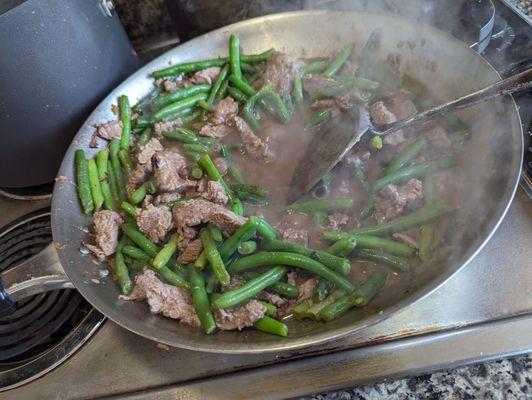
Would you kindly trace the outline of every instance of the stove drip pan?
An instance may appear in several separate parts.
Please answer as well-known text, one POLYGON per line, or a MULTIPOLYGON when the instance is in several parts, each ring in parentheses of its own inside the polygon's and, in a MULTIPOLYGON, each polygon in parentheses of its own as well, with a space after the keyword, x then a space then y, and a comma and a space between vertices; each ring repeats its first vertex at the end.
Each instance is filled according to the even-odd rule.
MULTIPOLYGON (((0 315, 0 392, 33 380, 57 366, 77 350, 96 330, 105 319, 85 301, 77 291, 70 289, 62 289, 45 292, 25 298, 14 303, 14 311, 0 315)), ((50 215, 49 209, 43 209, 24 216, 4 227, 0 231, 0 272, 5 271, 35 255, 52 242, 50 215)))

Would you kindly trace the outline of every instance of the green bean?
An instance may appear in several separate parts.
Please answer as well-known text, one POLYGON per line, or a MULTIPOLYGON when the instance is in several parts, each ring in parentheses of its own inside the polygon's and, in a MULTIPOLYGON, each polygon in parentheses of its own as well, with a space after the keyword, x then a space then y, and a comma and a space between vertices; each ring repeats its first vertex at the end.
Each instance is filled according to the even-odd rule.
POLYGON ((383 146, 383 142, 381 137, 377 135, 374 135, 370 140, 370 145, 376 150, 381 150, 383 146))
POLYGON ((346 87, 355 87, 362 90, 367 90, 372 91, 378 89, 381 84, 377 81, 371 80, 360 77, 346 76, 335 76, 334 79, 342 85, 346 85, 346 87))
POLYGON ((266 316, 254 323, 254 328, 260 331, 273 334, 284 337, 288 336, 288 327, 283 323, 277 320, 267 316, 266 316))
POLYGON ((146 127, 143 131, 141 135, 139 137, 136 143, 137 150, 139 150, 142 146, 146 145, 151 138, 152 134, 152 130, 150 127, 146 127))
POLYGON ((280 232, 271 225, 264 219, 263 218, 259 218, 256 222, 256 226, 257 230, 265 239, 270 240, 274 240, 280 236, 280 232))
POLYGON ((228 79, 230 83, 234 85, 235 88, 239 90, 246 96, 250 97, 256 94, 256 90, 247 83, 241 78, 237 77, 233 75, 229 75, 228 79))
POLYGON ((243 205, 240 199, 238 198, 233 198, 230 202, 230 208, 233 213, 239 216, 243 216, 244 214, 243 205))
POLYGON ((263 187, 242 183, 238 183, 240 184, 231 185, 231 189, 235 192, 245 192, 253 194, 260 197, 268 197, 269 195, 269 190, 263 187))
POLYGON ((190 123, 203 116, 203 114, 201 110, 197 110, 189 109, 190 113, 185 114, 185 111, 183 111, 177 114, 177 115, 181 120, 182 125, 187 125, 190 123))
POLYGON ((194 263, 195 267, 201 270, 205 268, 208 263, 207 257, 206 256, 206 252, 203 250, 198 257, 194 263))
POLYGON ((124 149, 121 149, 118 154, 118 156, 122 166, 123 166, 127 173, 131 173, 134 168, 133 161, 132 161, 128 150, 124 149))
POLYGON ((176 251, 177 251, 179 239, 179 235, 176 233, 174 233, 169 240, 158 253, 157 253, 152 262, 152 266, 157 270, 161 268, 166 265, 176 251))
POLYGON ((221 256, 217 248, 214 241, 211 236, 208 229, 202 228, 200 232, 200 236, 206 256, 219 283, 223 286, 229 284, 230 277, 227 271, 221 256))
POLYGON ((237 193, 237 195, 240 200, 249 204, 261 206, 265 206, 269 204, 269 200, 261 197, 244 192, 240 192, 242 193, 237 193))
POLYGON ((140 272, 141 271, 144 269, 145 265, 142 261, 129 258, 126 259, 124 256, 126 264, 127 265, 129 270, 138 271, 140 272))
POLYGON ((191 160, 196 162, 200 160, 201 156, 200 154, 194 151, 185 151, 183 154, 191 160))
POLYGON ((294 81, 293 86, 294 99, 296 106, 298 112, 301 118, 306 118, 307 111, 305 106, 304 99, 302 83, 301 76, 300 72, 296 72, 294 75, 294 81))
POLYGON ((212 161, 212 160, 208 154, 203 155, 198 162, 198 163, 206 173, 208 177, 212 180, 218 181, 222 185, 227 196, 230 202, 235 198, 230 188, 226 183, 216 167, 212 161))
POLYGON ((257 70, 254 66, 248 63, 244 62, 240 62, 240 67, 243 72, 250 73, 255 73, 257 70))
POLYGON ((118 192, 118 186, 116 180, 116 175, 113 168, 112 164, 109 162, 107 166, 107 176, 109 183, 110 191, 112 196, 113 202, 113 208, 114 210, 116 204, 120 201, 120 196, 118 192))
POLYGON ((193 306, 204 330, 206 334, 212 333, 216 328, 216 324, 210 308, 209 300, 205 288, 205 282, 203 274, 199 272, 191 265, 188 270, 191 289, 192 299, 193 306))
POLYGON ((361 184, 366 194, 366 200, 360 212, 359 217, 360 220, 363 220, 370 216, 373 210, 374 202, 376 195, 371 184, 366 180, 364 172, 361 166, 355 165, 353 169, 354 174, 361 184))
POLYGON ((137 215, 136 214, 136 208, 132 205, 129 203, 124 201, 124 202, 121 203, 121 206, 122 210, 135 219, 136 219, 137 215))
POLYGON ((207 225, 207 227, 214 241, 218 242, 222 242, 223 241, 223 237, 221 232, 214 224, 209 222, 207 225))
POLYGON ((122 239, 117 248, 115 256, 115 273, 118 280, 122 295, 126 295, 130 294, 133 288, 133 283, 129 275, 128 267, 125 263, 123 254, 122 253, 122 248, 126 242, 122 239))
POLYGON ((227 89, 228 92, 233 99, 240 103, 245 103, 247 100, 247 96, 239 90, 237 88, 231 87, 229 86, 227 89))
POLYGON ((103 199, 104 208, 108 210, 115 210, 115 200, 112 193, 108 179, 108 164, 109 150, 107 149, 99 151, 96 157, 96 161, 100 183, 103 199))
POLYGON ((327 68, 327 64, 323 61, 317 61, 312 63, 311 63, 304 66, 300 68, 300 76, 302 77, 306 75, 306 74, 310 74, 323 71, 327 68))
POLYGON ((215 108, 214 105, 207 103, 208 102, 204 100, 200 100, 197 102, 197 106, 201 108, 205 111, 209 112, 213 112, 215 108))
POLYGON ((200 84, 193 86, 189 87, 180 89, 174 92, 163 95, 155 99, 152 106, 158 109, 180 100, 202 93, 208 93, 211 89, 211 85, 207 84, 200 84))
POLYGON ((146 117, 140 116, 139 115, 135 121, 135 126, 137 129, 148 128, 152 126, 153 122, 152 120, 146 117))
MULTIPOLYGON (((285 298, 292 299, 297 299, 299 296, 299 287, 288 283, 279 281, 273 284, 267 288, 267 290, 276 293, 285 298)), ((246 271, 242 274, 246 280, 254 279, 260 275, 260 273, 253 271, 246 271)))
MULTIPOLYGON (((225 63, 229 61, 228 57, 221 58, 201 61, 190 62, 176 65, 160 70, 153 72, 152 75, 154 78, 158 78, 175 75, 178 75, 182 73, 194 72, 216 66, 222 67, 225 63)), ((266 60, 276 51, 272 48, 262 53, 247 55, 243 54, 240 58, 241 62, 260 62, 266 60)))
POLYGON ((401 258, 391 254, 383 252, 382 250, 369 249, 365 249, 361 248, 356 250, 354 254, 358 257, 370 260, 375 262, 382 263, 390 267, 393 271, 401 273, 404 272, 408 272, 410 269, 410 265, 406 261, 401 258))
POLYGON ((332 109, 330 108, 325 108, 311 116, 309 121, 304 127, 304 131, 308 131, 317 128, 323 124, 332 117, 332 109))
POLYGON ((222 156, 226 158, 228 162, 228 171, 229 173, 235 181, 239 184, 245 184, 245 178, 237 167, 230 151, 227 145, 225 144, 220 147, 221 148, 220 152, 222 156))
POLYGON ((423 225, 420 229, 419 255, 419 257, 422 261, 426 261, 429 257, 430 252, 432 245, 434 233, 434 230, 432 226, 427 224, 428 225, 423 225))
POLYGON ((240 62, 240 47, 239 38, 231 33, 229 43, 229 60, 231 68, 231 73, 238 78, 242 78, 242 74, 240 62))
POLYGON ((198 166, 193 166, 193 167, 191 170, 191 174, 192 178, 198 180, 202 178, 203 176, 203 170, 198 166))
POLYGON ((319 280, 319 281, 314 291, 314 297, 316 297, 321 301, 325 299, 332 289, 336 286, 332 283, 325 280, 319 280))
POLYGON ((234 253, 238 249, 239 244, 250 239, 255 235, 257 228, 258 221, 258 217, 254 216, 250 216, 247 221, 238 228, 236 230, 233 235, 226 239, 221 246, 219 250, 221 256, 223 260, 227 261, 234 253))
POLYGON ((238 305, 259 294, 263 290, 274 283, 280 280, 284 276, 286 269, 281 266, 277 266, 262 274, 258 277, 248 281, 238 288, 225 292, 218 297, 212 303, 213 308, 218 309, 232 307, 238 305))
POLYGON ((117 139, 112 139, 109 146, 110 152, 110 160, 113 172, 114 172, 117 189, 118 195, 120 200, 123 201, 127 199, 127 194, 125 188, 124 180, 121 168, 121 164, 118 155, 120 148, 120 141, 117 139))
POLYGON ((214 83, 207 99, 207 103, 212 105, 217 95, 220 91, 223 82, 226 82, 229 71, 229 64, 226 64, 221 70, 214 83))
POLYGON ((228 266, 228 270, 231 274, 243 270, 259 266, 276 264, 283 265, 288 265, 304 269, 310 272, 320 276, 336 284, 349 292, 353 291, 354 287, 350 282, 340 275, 326 267, 321 263, 303 255, 284 252, 261 252, 241 258, 232 263, 228 266))
POLYGON ((125 95, 121 95, 118 99, 120 118, 122 125, 122 131, 120 141, 120 148, 129 150, 131 139, 131 110, 128 97, 125 95))
POLYGON ((198 143, 199 141, 198 137, 192 137, 190 136, 177 131, 164 131, 162 134, 164 137, 182 142, 183 143, 189 144, 198 143))
POLYGON ((275 314, 277 311, 277 307, 265 301, 259 300, 258 301, 259 303, 263 305, 266 309, 266 315, 275 315, 275 314))
POLYGON ((314 215, 314 219, 316 226, 318 226, 319 227, 324 225, 326 221, 327 217, 327 213, 323 212, 315 212, 314 215))
POLYGON ((410 165, 399 169, 378 179, 374 184, 375 190, 380 190, 389 184, 404 180, 405 179, 424 176, 429 173, 438 172, 438 171, 451 168, 457 165, 457 159, 451 156, 443 156, 437 159, 423 163, 410 165))
POLYGON ((219 101, 225 98, 228 90, 229 88, 228 84, 229 82, 226 78, 222 83, 218 92, 215 98, 219 101))
POLYGON ((130 202, 134 205, 141 203, 146 196, 147 194, 147 190, 148 182, 145 182, 131 194, 130 198, 130 202))
POLYGON ((240 243, 240 244, 237 249, 238 253, 242 255, 247 255, 251 254, 255 252, 257 248, 257 243, 254 241, 247 241, 240 243))
POLYGON ((125 245, 122 249, 123 254, 128 256, 136 260, 138 260, 146 263, 146 265, 151 265, 151 257, 139 248, 129 245, 125 245))
POLYGON ((372 249, 384 251, 391 254, 399 256, 410 257, 414 256, 416 250, 402 243, 396 242, 396 241, 376 236, 365 235, 361 234, 356 234, 358 235, 353 236, 357 242, 357 248, 366 249, 372 249))
POLYGON ((94 211, 99 211, 103 204, 104 200, 101 188, 98 171, 95 159, 89 159, 87 162, 87 167, 89 180, 89 184, 94 206, 94 211))
POLYGON ((290 117, 287 109, 284 103, 280 97, 277 93, 273 92, 269 84, 262 86, 257 92, 250 96, 244 106, 243 111, 243 117, 253 130, 258 131, 260 130, 260 125, 258 121, 253 114, 253 110, 257 101, 259 101, 266 97, 267 97, 272 101, 275 106, 278 115, 283 122, 287 122, 290 117))
POLYGON ((353 199, 322 199, 320 200, 310 200, 291 204, 282 208, 282 212, 297 212, 304 213, 323 212, 327 212, 341 210, 350 210, 353 206, 353 199))
POLYGON ((328 77, 333 76, 343 65, 349 58, 352 52, 354 45, 353 43, 349 43, 343 48, 338 55, 326 69, 323 74, 328 77))
POLYGON ((267 240, 260 245, 263 250, 276 251, 284 251, 284 252, 300 254, 306 256, 323 264, 333 270, 346 276, 350 271, 351 267, 349 260, 331 254, 324 251, 311 249, 297 244, 278 240, 267 240))
POLYGON ((91 214, 94 210, 94 204, 91 192, 89 177, 88 165, 85 156, 83 149, 77 149, 75 152, 75 159, 76 175, 78 194, 84 214, 91 214))
POLYGON ((212 149, 208 147, 201 144, 184 144, 183 147, 185 150, 195 152, 201 154, 208 154, 212 153, 212 149))
POLYGON ((311 302, 308 300, 306 300, 294 306, 290 309, 290 311, 297 319, 301 319, 305 317, 306 317, 306 313, 311 306, 311 302))
POLYGON ((184 110, 195 105, 200 100, 204 100, 209 96, 204 92, 199 93, 178 101, 169 104, 161 109, 153 115, 153 120, 160 121, 164 119, 174 117, 184 110))
POLYGON ((398 170, 403 167, 414 158, 424 148, 426 144, 426 140, 423 138, 418 138, 407 147, 400 153, 393 158, 390 162, 388 166, 383 172, 383 176, 389 175, 389 174, 398 170))
POLYGON ((333 292, 322 301, 313 305, 305 311, 305 316, 312 318, 317 320, 319 315, 321 311, 331 304, 332 304, 337 300, 347 294, 344 290, 338 289, 333 292))
POLYGON ((357 241, 356 237, 352 236, 347 238, 341 239, 332 244, 329 248, 326 249, 326 252, 340 257, 348 257, 357 245, 357 241))
POLYGON ((149 255, 155 257, 159 251, 159 247, 148 239, 143 233, 141 233, 135 225, 131 223, 126 223, 122 225, 122 230, 126 236, 139 246, 139 247, 149 255))

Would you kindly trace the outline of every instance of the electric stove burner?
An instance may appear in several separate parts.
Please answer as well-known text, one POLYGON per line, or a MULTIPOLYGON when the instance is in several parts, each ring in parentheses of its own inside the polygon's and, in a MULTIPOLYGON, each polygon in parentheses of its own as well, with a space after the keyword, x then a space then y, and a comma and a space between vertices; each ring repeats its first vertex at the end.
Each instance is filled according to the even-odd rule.
MULTIPOLYGON (((34 379, 44 370, 62 361, 68 356, 62 347, 66 341, 72 341, 72 336, 77 337, 77 341, 69 344, 76 348, 86 341, 95 329, 105 318, 93 310, 77 291, 70 289, 61 289, 38 294, 15 302, 15 311, 7 315, 0 315, 0 380, 2 388, 10 384, 16 384, 21 379, 34 379), (84 336, 79 334, 80 329, 91 332, 84 336), (92 321, 88 326, 83 326, 88 318, 92 321), (61 356, 54 355, 57 351, 61 356), (39 365, 41 369, 34 367, 39 365)), ((15 266, 36 254, 52 242, 50 214, 49 209, 43 209, 25 216, 4 227, 0 232, 0 272, 15 266)))
POLYGON ((52 195, 54 183, 52 182, 37 186, 18 188, 0 188, 0 195, 11 199, 18 200, 39 200, 50 199, 52 195))

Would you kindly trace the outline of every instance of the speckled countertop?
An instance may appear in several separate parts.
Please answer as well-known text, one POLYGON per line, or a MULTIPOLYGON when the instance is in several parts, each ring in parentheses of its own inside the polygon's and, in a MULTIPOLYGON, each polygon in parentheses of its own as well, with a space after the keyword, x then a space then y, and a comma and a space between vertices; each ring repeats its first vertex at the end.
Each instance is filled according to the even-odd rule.
MULTIPOLYGON (((532 399, 532 355, 484 363, 406 379, 394 380, 305 397, 305 400, 393 399, 527 399, 532 399)), ((134 45, 138 49, 150 42, 177 36, 177 28, 167 11, 165 0, 145 0, 133 2, 125 0, 115 0, 118 13, 134 45)), ((532 0, 511 0, 514 4, 528 15, 532 17, 532 0)), ((271 3, 275 0, 264 0, 263 3, 271 3)), ((182 0, 182 4, 194 2, 182 0)))

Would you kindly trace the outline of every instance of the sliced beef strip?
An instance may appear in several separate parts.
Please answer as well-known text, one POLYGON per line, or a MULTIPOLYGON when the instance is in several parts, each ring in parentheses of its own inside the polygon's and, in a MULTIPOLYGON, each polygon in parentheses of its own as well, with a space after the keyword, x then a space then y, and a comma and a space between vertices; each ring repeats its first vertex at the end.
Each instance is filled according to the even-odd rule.
POLYGON ((154 204, 157 205, 165 204, 179 199, 182 197, 180 193, 174 192, 164 192, 166 193, 161 193, 156 195, 154 200, 154 204))
POLYGON ((345 96, 334 98, 328 98, 314 101, 310 106, 310 108, 316 110, 320 110, 326 108, 331 108, 332 112, 332 116, 335 117, 339 115, 342 111, 348 109, 352 107, 352 103, 350 102, 349 98, 345 96))
POLYGON ((173 209, 173 218, 178 231, 183 230, 184 228, 198 225, 202 223, 211 222, 226 234, 231 235, 240 226, 246 221, 246 218, 239 216, 220 205, 201 199, 194 199, 192 200, 184 201, 176 204, 173 209))
POLYGON ((154 132, 155 137, 160 138, 162 137, 162 133, 164 132, 168 132, 173 131, 177 129, 182 126, 182 121, 179 117, 175 119, 170 121, 156 122, 154 125, 153 134, 154 132))
POLYGON ((375 217, 378 223, 383 223, 400 215, 405 209, 412 210, 420 207, 422 204, 423 195, 422 190, 422 182, 417 179, 410 179, 405 185, 397 186, 392 184, 388 185, 381 190, 375 201, 375 217))
POLYGON ((413 95, 409 92, 405 90, 399 90, 397 91, 387 92, 383 92, 380 97, 380 100, 383 101, 386 107, 398 120, 406 118, 416 113, 417 109, 412 101, 413 95))
POLYGON ((334 231, 338 230, 343 226, 348 224, 349 220, 348 214, 337 212, 334 213, 330 214, 327 217, 326 225, 325 229, 334 231))
POLYGON ((204 69, 194 73, 190 78, 189 81, 194 84, 200 84, 204 83, 209 84, 213 84, 220 72, 220 67, 211 67, 204 69))
POLYGON ((170 318, 179 320, 181 323, 195 327, 200 327, 200 322, 192 304, 192 299, 190 293, 184 289, 164 283, 158 279, 153 271, 149 269, 145 269, 141 275, 137 276, 134 288, 130 296, 120 296, 121 299, 138 301, 147 300, 151 312, 155 314, 161 314, 170 318))
POLYGON ((318 279, 314 278, 310 278, 300 285, 299 286, 299 295, 296 301, 295 302, 296 304, 308 299, 312 296, 315 290, 318 283, 318 279))
POLYGON ((419 248, 420 235, 419 230, 418 228, 414 228, 406 231, 393 233, 392 236, 396 239, 402 242, 411 247, 415 248, 419 248))
POLYGON ((200 128, 198 132, 200 136, 208 137, 221 138, 226 136, 234 132, 234 128, 230 126, 224 125, 216 125, 209 123, 200 128))
POLYGON ((151 138, 145 145, 141 145, 137 156, 137 163, 142 164, 151 163, 151 160, 154 154, 157 152, 164 150, 164 148, 160 142, 157 138, 151 138))
POLYGON ((246 282, 245 279, 238 275, 231 275, 229 284, 221 287, 221 291, 223 292, 227 292, 228 291, 233 290, 241 286, 246 282))
POLYGON ((89 144, 90 147, 98 147, 97 139, 98 137, 102 138, 106 140, 111 140, 117 138, 118 140, 121 136, 122 128, 122 122, 119 120, 112 120, 102 124, 96 124, 95 127, 96 129, 93 135, 89 144))
POLYGON ((152 163, 148 163, 144 164, 136 164, 136 165, 132 172, 128 175, 126 185, 126 190, 129 196, 141 185, 146 181, 153 171, 152 163))
POLYGON ((238 103, 231 97, 226 97, 217 104, 213 112, 211 119, 211 123, 215 125, 226 125, 230 126, 234 124, 234 118, 238 113, 238 103))
POLYGON ((338 83, 334 79, 320 75, 314 74, 305 76, 302 80, 302 84, 305 91, 311 96, 319 94, 328 89, 337 85, 338 83))
POLYGON ((120 228, 123 222, 123 220, 119 214, 114 211, 102 210, 95 213, 93 217, 93 230, 95 237, 96 247, 92 246, 86 246, 91 250, 100 258, 111 255, 115 252, 118 242, 118 237, 120 228))
POLYGON ((383 101, 378 101, 369 106, 369 113, 371 118, 376 124, 380 125, 384 125, 392 123, 397 121, 397 117, 387 108, 383 101))
POLYGON ((198 239, 189 242, 186 246, 183 252, 178 256, 178 262, 185 264, 194 263, 203 250, 202 240, 198 239))
POLYGON ((282 239, 288 242, 298 244, 304 246, 308 246, 309 238, 309 231, 305 229, 287 228, 281 231, 281 236, 282 234, 282 239))
POLYGON ((237 329, 240 330, 246 327, 250 327, 258 320, 265 316, 266 309, 265 306, 260 303, 256 300, 252 300, 244 305, 230 308, 216 310, 214 315, 217 326, 222 330, 233 330, 237 329))
POLYGON ((172 214, 169 207, 163 205, 156 207, 149 204, 147 208, 137 213, 137 224, 141 232, 142 232, 152 241, 157 243, 164 239, 173 226, 172 219, 172 214))
POLYGON ((274 155, 269 148, 268 144, 264 142, 257 136, 254 133, 247 123, 243 119, 239 117, 235 117, 234 119, 236 127, 240 134, 242 142, 243 142, 246 152, 256 159, 264 161, 269 162, 273 159, 274 155))
POLYGON ((271 304, 275 305, 276 307, 280 307, 286 304, 289 301, 276 294, 266 291, 264 291, 260 293, 259 297, 260 299, 268 302, 271 304))
POLYGON ((292 91, 294 75, 301 65, 301 61, 286 53, 277 51, 269 58, 266 64, 266 69, 262 79, 262 83, 271 83, 273 90, 282 96, 287 95, 292 91))
POLYGON ((228 198, 226 193, 222 185, 218 181, 208 180, 204 186, 203 190, 199 191, 201 197, 207 200, 217 204, 224 205, 228 202, 228 198))
POLYGON ((218 157, 214 159, 213 162, 218 170, 222 176, 225 176, 227 174, 228 168, 229 167, 227 159, 223 157, 218 157))
POLYGON ((155 176, 159 190, 166 192, 170 192, 186 190, 188 188, 195 186, 195 182, 188 179, 187 164, 187 159, 175 151, 169 150, 164 150, 154 154, 152 158, 154 168, 155 176))

